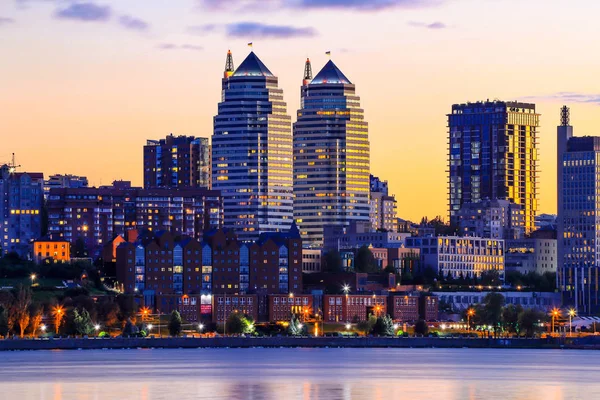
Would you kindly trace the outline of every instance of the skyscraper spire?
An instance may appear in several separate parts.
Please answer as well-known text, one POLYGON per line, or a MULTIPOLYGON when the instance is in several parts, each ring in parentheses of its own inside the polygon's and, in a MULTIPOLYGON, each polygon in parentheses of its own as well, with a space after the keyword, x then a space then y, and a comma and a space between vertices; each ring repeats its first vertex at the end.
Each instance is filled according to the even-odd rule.
POLYGON ((229 78, 234 72, 234 66, 232 54, 230 50, 228 50, 224 74, 224 78, 229 78))
POLYGON ((570 109, 566 105, 561 108, 561 126, 570 126, 570 109))
POLYGON ((307 58, 305 66, 303 82, 304 87, 305 86, 310 83, 310 82, 312 79, 312 70, 311 63, 309 58, 307 58))

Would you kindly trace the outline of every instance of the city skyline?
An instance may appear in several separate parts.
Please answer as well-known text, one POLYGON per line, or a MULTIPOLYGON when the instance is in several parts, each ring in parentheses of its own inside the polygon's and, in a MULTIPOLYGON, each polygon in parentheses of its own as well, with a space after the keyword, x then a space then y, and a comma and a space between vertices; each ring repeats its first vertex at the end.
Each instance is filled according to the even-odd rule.
POLYGON ((183 2, 165 7, 155 3, 141 8, 142 1, 124 5, 108 0, 86 14, 65 2, 20 0, 0 5, 0 37, 12 38, 6 48, 6 71, 0 103, 6 114, 0 121, 0 131, 12 137, 0 158, 5 163, 14 151, 22 171, 42 171, 46 174, 65 173, 88 176, 92 185, 108 184, 115 179, 132 180, 135 185, 142 185, 142 149, 145 139, 173 134, 209 137, 218 101, 223 54, 229 47, 240 60, 247 51, 246 42, 253 42, 258 54, 279 78, 290 111, 299 108, 299 84, 306 55, 317 65, 325 64, 327 49, 353 83, 359 84, 365 117, 370 122, 371 172, 390 182, 390 191, 398 196, 398 216, 418 220, 422 215, 447 217, 445 119, 451 104, 497 98, 535 103, 541 116, 540 143, 540 212, 555 212, 555 137, 553 128, 559 120, 558 107, 564 103, 571 107, 579 134, 596 134, 599 84, 594 79, 600 60, 589 51, 600 28, 593 26, 592 14, 600 6, 590 1, 579 2, 577 6, 561 7, 559 1, 519 3, 520 13, 514 16, 512 2, 432 2, 421 8, 422 2, 374 2, 382 8, 366 10, 352 2, 337 8, 308 8, 299 13, 282 1, 268 2, 275 10, 248 9, 232 23, 231 11, 257 2, 229 2, 225 9, 214 2, 183 2), (562 28, 539 35, 538 27, 559 19, 562 28), (496 55, 495 47, 510 43, 511 55, 496 55), (374 38, 364 38, 356 24, 367 25, 374 38), (346 22, 329 26, 326 20, 341 14, 346 22), (508 29, 502 16, 511 17, 509 27, 524 24, 518 30, 508 29), (526 16, 535 13, 539 26, 526 16), (452 46, 452 39, 460 40, 461 48, 452 46), (392 77, 381 87, 381 77, 392 77), (479 31, 487 27, 484 41, 479 31), (260 12, 268 12, 268 19, 261 18, 260 12))

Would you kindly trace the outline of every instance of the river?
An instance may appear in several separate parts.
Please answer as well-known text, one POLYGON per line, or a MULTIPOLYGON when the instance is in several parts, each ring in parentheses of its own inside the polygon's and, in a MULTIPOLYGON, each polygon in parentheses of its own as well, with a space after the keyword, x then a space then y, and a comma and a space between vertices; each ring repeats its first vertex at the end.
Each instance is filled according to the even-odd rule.
POLYGON ((600 399, 600 351, 476 349, 291 349, 254 348, 250 349, 182 349, 47 351, 0 352, 0 400, 104 400, 108 399, 163 400, 211 399, 296 400, 322 399, 331 400, 374 400, 393 399, 428 400, 549 400, 600 399))

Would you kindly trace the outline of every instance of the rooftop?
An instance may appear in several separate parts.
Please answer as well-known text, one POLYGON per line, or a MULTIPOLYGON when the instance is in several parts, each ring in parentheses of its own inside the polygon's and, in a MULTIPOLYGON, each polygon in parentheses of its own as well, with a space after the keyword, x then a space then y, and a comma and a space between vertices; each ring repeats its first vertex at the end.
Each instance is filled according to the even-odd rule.
POLYGON ((251 52, 235 71, 232 76, 263 76, 270 77, 274 76, 271 72, 257 56, 254 52, 251 52))
POLYGON ((314 78, 311 82, 311 84, 324 84, 328 83, 333 84, 352 84, 349 80, 334 63, 330 59, 326 64, 314 78))

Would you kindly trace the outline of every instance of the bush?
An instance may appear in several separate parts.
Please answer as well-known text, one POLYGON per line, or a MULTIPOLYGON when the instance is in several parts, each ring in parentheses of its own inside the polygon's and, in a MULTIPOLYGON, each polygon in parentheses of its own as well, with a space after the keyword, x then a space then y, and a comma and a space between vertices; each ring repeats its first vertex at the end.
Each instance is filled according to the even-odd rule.
POLYGON ((429 328, 425 320, 421 319, 416 322, 414 329, 415 333, 415 334, 422 335, 424 336, 428 334, 429 328))

